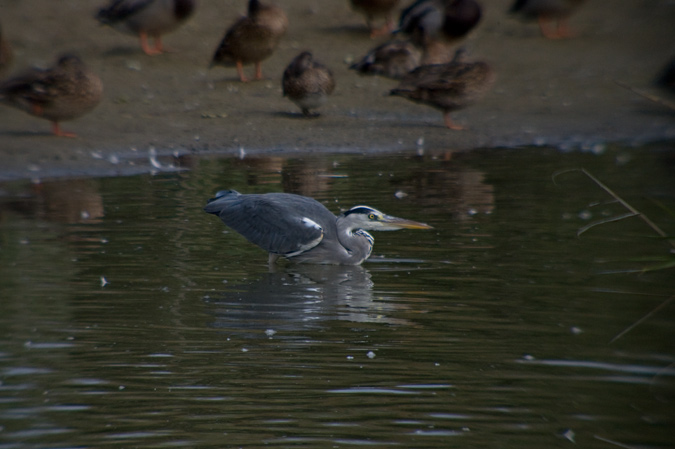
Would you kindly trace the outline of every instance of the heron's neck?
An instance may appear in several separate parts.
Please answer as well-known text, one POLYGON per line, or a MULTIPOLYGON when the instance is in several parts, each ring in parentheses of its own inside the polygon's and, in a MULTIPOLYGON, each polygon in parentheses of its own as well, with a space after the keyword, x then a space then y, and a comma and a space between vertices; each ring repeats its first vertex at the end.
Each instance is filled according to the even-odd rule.
POLYGON ((349 227, 340 226, 340 222, 338 219, 338 239, 341 245, 347 250, 349 259, 346 263, 357 265, 367 259, 370 255, 373 247, 374 239, 369 233, 362 229, 356 229, 349 227))

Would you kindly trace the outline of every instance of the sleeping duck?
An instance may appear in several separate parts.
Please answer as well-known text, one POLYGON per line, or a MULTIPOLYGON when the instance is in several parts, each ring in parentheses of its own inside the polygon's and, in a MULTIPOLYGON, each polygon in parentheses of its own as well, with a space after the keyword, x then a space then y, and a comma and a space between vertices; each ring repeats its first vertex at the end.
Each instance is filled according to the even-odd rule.
POLYGON ((335 87, 335 81, 332 72, 327 67, 315 60, 310 52, 304 51, 294 58, 285 70, 283 74, 282 81, 283 95, 287 97, 294 103, 301 108, 303 115, 307 117, 311 116, 310 110, 315 109, 323 105, 328 97, 333 91, 335 87))

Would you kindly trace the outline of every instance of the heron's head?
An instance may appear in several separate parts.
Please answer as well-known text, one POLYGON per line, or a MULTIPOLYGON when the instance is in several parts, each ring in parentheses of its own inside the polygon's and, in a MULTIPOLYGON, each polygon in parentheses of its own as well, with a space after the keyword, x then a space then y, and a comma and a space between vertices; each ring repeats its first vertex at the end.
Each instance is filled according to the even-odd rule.
POLYGON ((381 231, 387 231, 405 229, 431 229, 432 227, 423 223, 387 215, 371 207, 362 205, 355 206, 342 214, 340 218, 351 229, 357 229, 381 231))

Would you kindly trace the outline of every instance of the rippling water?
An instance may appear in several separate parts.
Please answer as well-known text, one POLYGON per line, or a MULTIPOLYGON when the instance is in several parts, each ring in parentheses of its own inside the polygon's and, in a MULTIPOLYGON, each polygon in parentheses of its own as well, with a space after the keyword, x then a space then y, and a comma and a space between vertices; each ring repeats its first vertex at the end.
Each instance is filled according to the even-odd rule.
POLYGON ((675 421, 674 268, 644 271, 668 260, 670 246, 637 217, 605 223, 576 236, 582 226, 625 213, 625 209, 578 171, 551 178, 556 171, 585 167, 673 236, 675 228, 675 150, 659 145, 645 148, 607 148, 602 151, 559 153, 548 149, 488 150, 462 154, 327 155, 289 158, 280 156, 237 159, 183 157, 170 162, 188 169, 143 176, 4 184, 0 195, 0 448, 137 447, 328 447, 487 448, 614 447, 673 448, 675 421), (286 191, 312 196, 334 211, 365 203, 388 213, 429 223, 435 230, 377 233, 373 257, 360 267, 278 265, 270 270, 266 254, 201 210, 207 198, 224 187, 246 192, 286 191))

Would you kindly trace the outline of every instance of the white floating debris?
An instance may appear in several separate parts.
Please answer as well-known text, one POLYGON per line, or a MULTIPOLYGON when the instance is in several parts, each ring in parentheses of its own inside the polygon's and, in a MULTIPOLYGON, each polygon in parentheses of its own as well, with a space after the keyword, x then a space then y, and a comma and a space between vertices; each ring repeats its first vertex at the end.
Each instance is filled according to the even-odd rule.
POLYGON ((354 357, 350 355, 346 357, 348 361, 349 360, 353 360, 354 358, 354 357))
POLYGON ((397 199, 401 199, 407 197, 408 195, 408 194, 404 192, 399 190, 394 193, 394 195, 397 199))
POLYGON ((120 161, 118 156, 113 154, 108 157, 108 161, 113 164, 117 165, 120 161))
POLYGON ((273 329, 267 329, 266 331, 265 329, 265 334, 269 337, 271 337, 277 333, 277 331, 273 329))
POLYGON ((573 443, 575 443, 575 432, 569 428, 562 433, 562 436, 573 443))
POLYGON ((590 211, 587 210, 579 212, 578 217, 583 220, 588 220, 592 218, 592 214, 590 211))
POLYGON ((578 335, 584 332, 583 331, 581 328, 574 326, 570 328, 570 332, 575 335, 578 335))
POLYGON ((368 358, 372 359, 376 357, 376 355, 373 351, 369 351, 366 355, 368 358))
POLYGON ((242 145, 241 147, 240 145, 239 150, 239 157, 242 161, 245 157, 246 155, 246 152, 242 145))
POLYGON ((105 287, 109 282, 108 283, 107 279, 103 276, 100 277, 101 287, 105 287))

